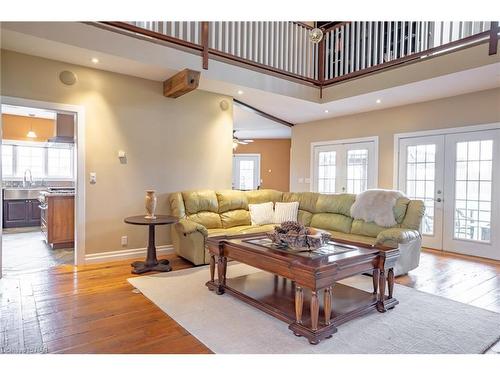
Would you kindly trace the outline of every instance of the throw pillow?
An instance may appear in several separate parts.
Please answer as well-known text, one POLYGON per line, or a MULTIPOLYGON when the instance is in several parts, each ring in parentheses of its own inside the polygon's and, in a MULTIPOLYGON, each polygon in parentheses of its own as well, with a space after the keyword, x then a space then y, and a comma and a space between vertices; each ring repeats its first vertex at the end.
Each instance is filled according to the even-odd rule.
POLYGON ((248 205, 250 213, 251 221, 251 225, 259 225, 272 224, 274 219, 273 202, 265 202, 267 203, 255 204, 250 204, 248 205))
POLYGON ((280 202, 276 202, 274 216, 274 223, 280 224, 286 221, 297 221, 298 215, 299 202, 290 202, 286 203, 280 202))

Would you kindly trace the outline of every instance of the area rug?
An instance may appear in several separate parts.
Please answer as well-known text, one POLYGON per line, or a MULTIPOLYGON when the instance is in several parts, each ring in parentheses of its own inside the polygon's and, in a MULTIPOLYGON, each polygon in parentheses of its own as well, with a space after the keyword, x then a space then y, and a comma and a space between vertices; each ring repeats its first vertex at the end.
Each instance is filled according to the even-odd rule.
MULTIPOLYGON (((396 284, 394 293, 400 304, 383 314, 374 312, 341 325, 331 339, 325 340, 316 345, 310 345, 305 338, 294 336, 285 323, 229 295, 217 295, 207 289, 205 283, 210 276, 207 266, 164 274, 157 274, 127 279, 130 283, 166 313, 215 353, 227 353, 250 354, 265 353, 368 354, 410 354, 483 353, 500 339, 500 314, 422 292, 396 284)), ((231 263, 228 267, 228 278, 261 271, 243 264, 231 263)), ((369 291, 372 287, 371 278, 361 275, 342 281, 348 285, 369 291)))

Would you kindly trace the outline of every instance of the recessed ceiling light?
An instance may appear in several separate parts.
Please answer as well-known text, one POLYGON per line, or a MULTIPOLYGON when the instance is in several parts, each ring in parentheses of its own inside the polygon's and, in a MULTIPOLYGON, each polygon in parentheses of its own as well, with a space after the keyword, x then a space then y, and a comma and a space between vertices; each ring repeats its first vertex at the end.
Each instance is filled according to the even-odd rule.
POLYGON ((382 103, 381 102, 381 99, 377 99, 376 102, 378 104, 382 103))
POLYGON ((99 59, 94 57, 94 58, 91 59, 91 62, 95 64, 99 63, 99 59))
POLYGON ((238 95, 242 95, 244 92, 241 90, 239 90, 237 91, 238 95))
POLYGON ((324 112, 327 113, 330 111, 327 109, 325 109, 324 112))

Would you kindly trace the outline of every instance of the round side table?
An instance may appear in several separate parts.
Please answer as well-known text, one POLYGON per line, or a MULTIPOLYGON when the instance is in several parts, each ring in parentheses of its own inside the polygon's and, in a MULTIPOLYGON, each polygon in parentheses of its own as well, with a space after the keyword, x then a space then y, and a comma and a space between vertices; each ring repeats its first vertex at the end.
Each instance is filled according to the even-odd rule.
POLYGON ((124 222, 129 224, 138 225, 149 225, 149 235, 146 260, 133 262, 131 265, 133 267, 132 274, 140 274, 151 271, 164 272, 172 271, 168 260, 157 260, 155 241, 155 227, 158 225, 165 225, 177 223, 179 221, 176 217, 165 215, 158 215, 153 219, 146 218, 144 215, 125 217, 124 222))

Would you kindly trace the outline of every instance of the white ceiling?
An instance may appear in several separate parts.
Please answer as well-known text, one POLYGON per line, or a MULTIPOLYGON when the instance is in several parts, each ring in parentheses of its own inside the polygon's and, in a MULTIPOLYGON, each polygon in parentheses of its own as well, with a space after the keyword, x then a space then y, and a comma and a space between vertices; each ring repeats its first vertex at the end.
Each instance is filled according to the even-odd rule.
POLYGON ((234 128, 236 131, 235 135, 241 139, 263 139, 286 138, 291 138, 291 128, 263 117, 253 112, 247 110, 237 105, 233 105, 233 114, 234 128))
MULTIPOLYGON (((412 103, 425 101, 488 89, 500 86, 500 62, 391 88, 320 104, 319 90, 220 62, 211 60, 208 71, 202 71, 200 89, 219 93, 235 97, 248 104, 292 123, 300 123, 393 107, 412 103), (244 94, 238 95, 240 89, 244 94)), ((201 70, 199 56, 172 49, 168 47, 79 23, 2 23, 2 48, 75 64, 161 81, 177 72, 182 66, 201 70), (94 65, 91 61, 92 57, 98 57, 100 63, 94 65)), ((236 108, 235 113, 235 127, 247 132, 254 131, 253 135, 241 135, 242 138, 259 137, 274 138, 289 137, 290 130, 254 114, 244 113, 236 108)))

